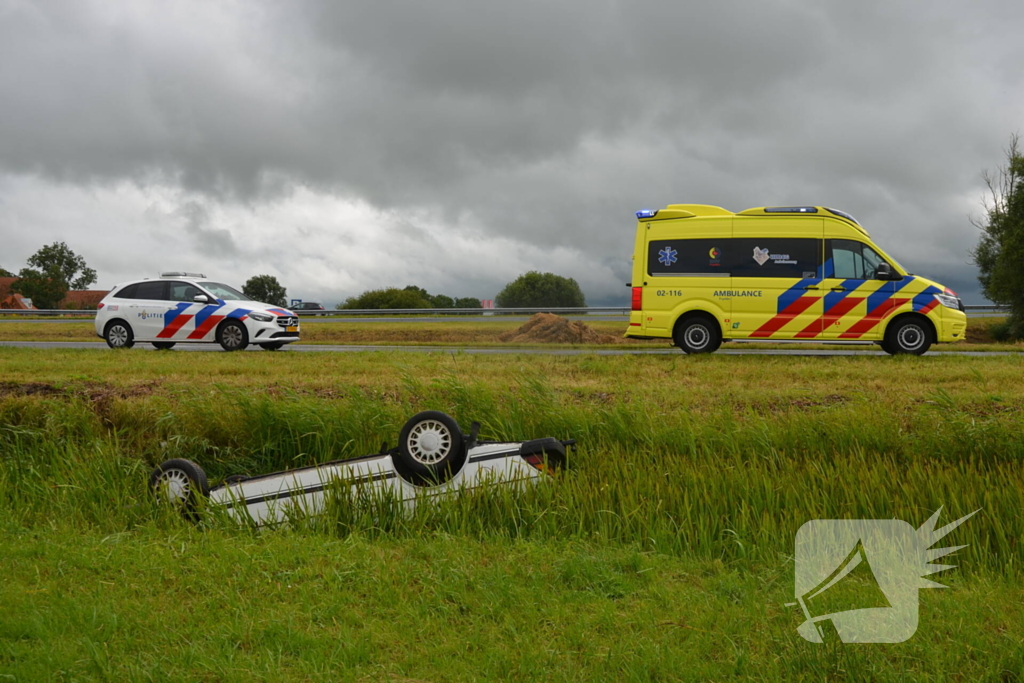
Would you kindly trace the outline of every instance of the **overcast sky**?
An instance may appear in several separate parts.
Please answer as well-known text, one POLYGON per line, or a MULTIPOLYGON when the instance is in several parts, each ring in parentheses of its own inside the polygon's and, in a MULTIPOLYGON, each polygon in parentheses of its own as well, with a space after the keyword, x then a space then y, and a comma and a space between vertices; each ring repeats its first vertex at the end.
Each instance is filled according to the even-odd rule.
POLYGON ((575 277, 592 305, 626 303, 636 210, 674 203, 715 203, 733 211, 761 205, 819 204, 855 214, 881 246, 911 270, 959 290, 969 304, 983 301, 967 251, 978 241, 968 215, 981 215, 982 171, 1000 166, 1011 133, 1024 130, 1024 3, 866 0, 836 2, 518 1, 393 0, 192 2, 0 0, 0 266, 16 272, 41 245, 63 240, 99 272, 98 288, 171 269, 197 270, 237 286, 254 274, 275 274, 292 297, 334 304, 365 289, 413 284, 448 295, 493 298, 505 283, 531 268, 575 277))

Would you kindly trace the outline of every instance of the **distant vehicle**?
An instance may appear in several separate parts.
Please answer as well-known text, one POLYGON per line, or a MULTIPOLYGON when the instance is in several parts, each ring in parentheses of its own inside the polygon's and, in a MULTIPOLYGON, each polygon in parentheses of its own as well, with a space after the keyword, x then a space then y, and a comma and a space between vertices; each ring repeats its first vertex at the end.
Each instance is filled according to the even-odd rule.
POLYGON ((478 424, 474 423, 470 435, 463 434, 455 420, 442 412, 424 411, 410 418, 401 429, 398 447, 388 450, 385 444, 381 453, 308 467, 256 476, 231 475, 223 483, 210 489, 206 474, 197 463, 183 459, 173 459, 160 464, 150 475, 150 486, 159 501, 176 505, 187 517, 194 518, 202 505, 221 506, 235 521, 273 524, 287 520, 294 512, 315 515, 323 512, 326 504, 326 490, 333 486, 369 486, 411 506, 423 495, 437 495, 449 491, 495 483, 515 485, 540 479, 566 467, 566 447, 575 448, 575 440, 560 441, 551 437, 522 442, 477 441, 478 424))
POLYGON ((327 315, 325 307, 321 303, 305 301, 291 307, 293 311, 302 312, 309 312, 315 315, 327 315), (325 311, 322 313, 318 312, 325 311))
POLYGON ((148 342, 158 349, 170 349, 178 343, 219 343, 225 351, 241 350, 252 344, 267 350, 277 350, 300 339, 299 319, 293 312, 267 304, 256 302, 228 285, 209 280, 203 274, 171 272, 162 274, 160 279, 135 280, 117 285, 99 304, 95 322, 95 332, 112 348, 130 348, 137 342, 148 342))
POLYGON ((834 343, 874 343, 890 354, 924 354, 934 342, 953 342, 965 339, 966 319, 962 302, 955 292, 934 281, 910 274, 870 240, 868 232, 848 213, 819 206, 761 207, 735 213, 713 206, 688 204, 638 212, 632 279, 632 311, 626 336, 643 339, 668 338, 687 353, 711 353, 725 340, 798 341, 834 343))

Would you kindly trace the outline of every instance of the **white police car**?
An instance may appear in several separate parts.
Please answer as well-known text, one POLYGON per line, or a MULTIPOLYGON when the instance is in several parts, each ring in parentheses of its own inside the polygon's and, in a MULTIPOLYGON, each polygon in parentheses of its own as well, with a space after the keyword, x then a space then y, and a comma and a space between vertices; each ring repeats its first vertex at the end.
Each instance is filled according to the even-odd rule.
POLYGON ((496 484, 516 486, 536 482, 565 468, 567 463, 566 448, 576 449, 576 441, 548 437, 521 442, 496 442, 477 439, 480 425, 474 421, 470 434, 463 434, 454 418, 437 411, 424 411, 410 418, 401 430, 397 447, 390 449, 383 445, 380 453, 307 467, 255 476, 231 475, 221 484, 211 488, 203 468, 190 460, 174 459, 160 464, 151 474, 149 484, 159 501, 177 506, 186 517, 197 520, 202 507, 220 506, 235 520, 259 525, 281 523, 297 513, 316 515, 325 512, 329 490, 334 486, 351 486, 356 494, 364 486, 404 503, 410 510, 422 496, 432 497, 461 490, 496 484))
POLYGON ((145 279, 119 284, 99 303, 95 321, 95 331, 112 348, 130 348, 137 342, 148 342, 158 349, 170 349, 178 343, 219 343, 225 351, 241 350, 254 343, 267 350, 278 350, 286 344, 299 340, 299 319, 293 312, 267 304, 256 302, 230 286, 207 279, 203 274, 171 272, 162 274, 160 279, 145 279))

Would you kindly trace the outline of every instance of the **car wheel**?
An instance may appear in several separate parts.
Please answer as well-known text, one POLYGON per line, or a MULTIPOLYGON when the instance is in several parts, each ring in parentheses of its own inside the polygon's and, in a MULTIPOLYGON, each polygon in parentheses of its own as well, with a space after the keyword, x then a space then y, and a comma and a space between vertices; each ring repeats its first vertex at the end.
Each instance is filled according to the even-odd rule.
POLYGON ((109 322, 104 333, 104 337, 109 347, 114 349, 127 348, 131 348, 134 344, 134 336, 131 328, 126 322, 119 320, 109 322))
POLYGON ((394 457, 396 468, 405 479, 416 485, 435 485, 445 482, 457 473, 464 463, 466 455, 462 433, 456 421, 446 414, 438 411, 424 411, 407 420, 400 433, 399 446, 394 457))
POLYGON ((248 346, 248 333, 243 323, 236 320, 229 320, 221 325, 217 333, 217 341, 225 351, 236 351, 244 349, 248 346))
POLYGON ((262 347, 264 350, 271 351, 277 351, 283 348, 286 345, 282 342, 273 343, 263 344, 262 347))
POLYGON ((910 317, 897 321, 890 326, 885 335, 885 341, 883 348, 892 355, 922 355, 929 349, 932 343, 932 335, 927 323, 914 317, 910 317))
POLYGON ((675 330, 673 338, 674 344, 688 354, 712 353, 720 347, 722 341, 720 329, 716 321, 705 315, 691 317, 677 324, 675 330))
POLYGON ((175 346, 175 342, 152 342, 153 347, 154 347, 158 350, 169 350, 175 346))
POLYGON ((195 518, 200 498, 205 497, 209 491, 207 476, 200 466, 193 462, 185 459, 172 459, 163 463, 152 471, 149 482, 150 487, 159 502, 177 507, 188 517, 195 518))

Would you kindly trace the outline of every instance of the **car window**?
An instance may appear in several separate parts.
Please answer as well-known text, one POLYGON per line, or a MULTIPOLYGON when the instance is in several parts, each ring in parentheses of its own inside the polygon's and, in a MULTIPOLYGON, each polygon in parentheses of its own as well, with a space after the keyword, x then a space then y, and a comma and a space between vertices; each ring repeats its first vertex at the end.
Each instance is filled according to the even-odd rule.
POLYGON ((224 299, 230 300, 251 301, 252 299, 231 287, 221 283, 206 281, 198 283, 212 293, 215 296, 224 299))
POLYGON ((881 256, 870 247, 862 243, 851 240, 830 240, 834 274, 834 278, 845 279, 858 279, 865 280, 874 278, 875 270, 880 263, 887 262, 881 256))
POLYGON ((170 294, 168 298, 172 301, 185 302, 192 303, 196 295, 205 293, 194 284, 182 281, 173 281, 169 283, 170 294))
POLYGON ((729 262, 726 258, 725 250, 729 240, 725 238, 717 239, 700 239, 681 239, 653 240, 649 241, 648 262, 648 273, 653 276, 714 276, 727 277, 729 273, 729 262))
POLYGON ((114 294, 114 298, 125 299, 132 299, 136 298, 137 284, 131 284, 122 288, 118 292, 114 294))
POLYGON ((166 283, 163 281, 147 281, 138 283, 135 299, 158 300, 166 300, 166 283))
POLYGON ((806 279, 820 277, 818 273, 821 262, 822 241, 814 238, 792 238, 762 237, 760 238, 733 238, 729 243, 730 258, 735 260, 731 270, 733 277, 761 277, 806 279))

